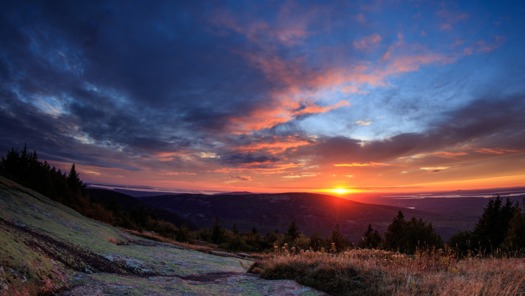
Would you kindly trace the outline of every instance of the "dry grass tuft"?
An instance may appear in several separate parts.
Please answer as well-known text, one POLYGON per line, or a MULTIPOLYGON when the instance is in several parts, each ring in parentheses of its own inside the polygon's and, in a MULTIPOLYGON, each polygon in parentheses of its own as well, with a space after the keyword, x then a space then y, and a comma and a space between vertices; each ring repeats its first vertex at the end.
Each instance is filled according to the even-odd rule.
POLYGON ((452 256, 438 251, 421 253, 412 256, 378 250, 351 250, 337 254, 306 251, 294 255, 290 254, 279 254, 258 263, 251 269, 267 279, 292 279, 302 284, 336 295, 520 295, 525 293, 525 259, 507 258, 476 258, 472 257, 458 260, 452 256))

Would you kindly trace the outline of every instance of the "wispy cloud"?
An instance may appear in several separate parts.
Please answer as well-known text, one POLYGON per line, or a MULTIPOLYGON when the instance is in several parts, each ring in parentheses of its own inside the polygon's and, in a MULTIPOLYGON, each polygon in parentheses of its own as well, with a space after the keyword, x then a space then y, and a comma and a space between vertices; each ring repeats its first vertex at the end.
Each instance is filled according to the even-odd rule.
POLYGON ((335 167, 384 167, 391 166, 393 165, 386 163, 371 162, 367 163, 342 163, 334 164, 335 167))
POLYGON ((521 151, 516 149, 496 148, 480 148, 474 150, 475 152, 483 154, 496 155, 500 155, 519 152, 521 151))
POLYGON ((372 121, 367 119, 368 120, 359 120, 354 123, 361 126, 368 126, 372 124, 373 123, 372 121))
POLYGON ((422 167, 419 169, 425 171, 438 172, 449 169, 451 167, 447 166, 436 166, 434 167, 422 167))
POLYGON ((436 12, 436 15, 443 19, 443 21, 440 25, 440 29, 444 31, 451 31, 456 23, 467 20, 469 18, 469 14, 462 12, 451 11, 445 8, 442 9, 436 12))
POLYGON ((254 179, 250 176, 235 176, 231 178, 233 179, 243 181, 251 181, 254 179))
POLYGON ((312 142, 302 138, 289 136, 287 137, 276 137, 266 138, 261 141, 254 141, 247 144, 242 144, 236 147, 240 151, 246 152, 255 151, 264 151, 268 152, 272 154, 277 154, 282 153, 286 150, 308 145, 312 144, 312 142))
POLYGON ((484 52, 486 53, 491 52, 500 47, 505 41, 505 37, 503 36, 494 36, 492 41, 486 42, 488 41, 481 40, 476 42, 476 46, 477 48, 480 52, 484 52))
POLYGON ((363 37, 362 39, 354 41, 353 43, 354 47, 361 50, 365 50, 377 45, 382 41, 382 37, 378 34, 376 33, 371 35, 363 37))
POLYGON ((433 155, 444 158, 455 158, 467 155, 469 154, 467 152, 457 151, 439 151, 437 152, 433 152, 432 155, 433 155))
POLYGON ((303 174, 290 175, 282 176, 282 178, 287 179, 300 179, 304 178, 315 177, 319 175, 316 173, 301 173, 303 174))

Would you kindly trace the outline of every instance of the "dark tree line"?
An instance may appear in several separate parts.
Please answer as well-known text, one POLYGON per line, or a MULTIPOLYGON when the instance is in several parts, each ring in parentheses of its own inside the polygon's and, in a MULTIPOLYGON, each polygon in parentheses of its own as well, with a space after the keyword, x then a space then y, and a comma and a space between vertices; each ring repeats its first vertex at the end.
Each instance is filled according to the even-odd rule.
POLYGON ((80 212, 89 205, 89 199, 84 195, 85 186, 79 178, 74 163, 68 173, 64 172, 49 165, 46 161, 40 163, 36 151, 28 152, 25 146, 21 151, 13 149, 8 152, 5 158, 3 156, 0 163, 0 174, 24 186, 32 189, 50 198, 66 205, 80 212))
POLYGON ((443 241, 433 228, 432 224, 413 217, 407 221, 400 210, 397 215, 393 220, 382 237, 377 230, 374 230, 370 224, 367 230, 364 234, 358 246, 362 248, 368 248, 390 250, 405 253, 412 254, 419 250, 421 251, 426 250, 438 249, 443 247, 443 241))
POLYGON ((443 241, 433 228, 432 224, 413 217, 409 220, 405 219, 403 213, 399 212, 387 229, 383 237, 370 223, 367 229, 363 235, 360 242, 355 244, 347 240, 341 232, 339 224, 336 224, 330 237, 323 238, 314 233, 307 241, 300 241, 300 233, 295 222, 291 223, 285 235, 284 242, 290 245, 304 249, 311 249, 315 251, 340 252, 353 247, 372 249, 381 249, 395 251, 412 254, 419 250, 422 251, 443 248, 443 241))
POLYGON ((4 176, 16 182, 25 187, 30 188, 46 196, 67 206, 88 217, 110 224, 140 231, 145 230, 151 230, 166 236, 173 237, 181 236, 179 228, 168 222, 157 219, 154 214, 142 209, 138 209, 130 213, 126 213, 119 210, 118 206, 111 207, 92 201, 86 193, 86 186, 80 178, 76 170, 75 164, 73 164, 67 173, 50 165, 46 161, 40 162, 36 151, 28 152, 25 146, 21 151, 17 149, 11 149, 5 156, 1 158, 0 167, 0 175, 4 176))
POLYGON ((409 221, 405 220, 403 213, 400 211, 394 220, 387 229, 384 236, 383 248, 387 250, 393 250, 411 254, 418 250, 422 250, 442 248, 443 246, 443 242, 440 236, 434 230, 431 223, 427 223, 420 219, 413 217, 409 221))
POLYGON ((472 231, 462 231, 453 236, 449 241, 449 246, 460 255, 464 256, 468 254, 487 255, 502 253, 509 255, 521 255, 525 254, 525 217, 524 210, 518 203, 514 203, 507 199, 504 203, 499 196, 495 199, 490 199, 475 227, 472 231))

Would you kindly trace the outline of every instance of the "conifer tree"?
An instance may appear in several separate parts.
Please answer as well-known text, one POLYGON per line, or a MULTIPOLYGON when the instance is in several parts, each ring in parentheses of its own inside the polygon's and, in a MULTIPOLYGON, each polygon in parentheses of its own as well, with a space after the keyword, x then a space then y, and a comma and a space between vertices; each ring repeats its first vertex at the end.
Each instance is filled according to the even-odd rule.
POLYGON ((288 239, 292 242, 296 240, 299 237, 300 233, 297 226, 295 221, 293 221, 290 225, 287 231, 286 235, 288 239))
POLYGON ((398 250, 402 252, 405 250, 402 248, 403 242, 403 237, 406 231, 406 221, 402 212, 400 210, 396 216, 393 221, 388 227, 384 235, 384 242, 383 244, 385 249, 390 250, 398 250))
POLYGON ((378 248, 380 244, 382 239, 380 233, 379 235, 378 231, 372 228, 371 224, 369 224, 367 230, 364 234, 359 244, 360 249, 361 248, 369 248, 374 249, 378 248))
POLYGON ((489 201, 473 231, 472 235, 473 242, 473 246, 477 252, 486 253, 486 254, 491 253, 501 246, 505 238, 505 235, 509 227, 509 223, 512 218, 514 211, 514 206, 508 198, 504 206, 502 204, 502 200, 498 195, 497 198, 489 201))
POLYGON ((521 209, 519 206, 515 206, 513 216, 509 223, 509 227, 503 244, 504 248, 510 251, 518 251, 525 252, 525 214, 523 214, 521 209))
POLYGON ((71 189, 75 192, 79 190, 83 191, 85 188, 85 186, 81 180, 80 181, 79 175, 76 171, 75 164, 72 164, 71 168, 67 177, 67 182, 71 189))
POLYGON ((339 224, 336 224, 335 228, 333 229, 332 234, 330 239, 331 243, 333 243, 335 248, 337 252, 341 251, 345 249, 347 245, 347 241, 346 240, 343 236, 341 232, 339 224))
POLYGON ((448 241, 448 246, 454 251, 456 255, 462 257, 467 256, 469 252, 473 250, 472 241, 472 232, 470 231, 465 230, 457 233, 452 236, 448 241))
POLYGON ((387 229, 384 239, 384 247, 385 249, 397 251, 405 253, 413 253, 419 249, 442 248, 442 239, 434 230, 431 223, 427 223, 420 219, 413 218, 409 221, 405 221, 403 213, 399 212, 387 229))
POLYGON ((186 224, 182 224, 178 229, 176 233, 176 240, 179 241, 184 242, 188 242, 190 239, 190 232, 186 224))
POLYGON ((225 240, 225 231, 223 227, 221 226, 218 218, 216 218, 212 231, 212 236, 211 238, 213 243, 218 244, 223 243, 225 240))

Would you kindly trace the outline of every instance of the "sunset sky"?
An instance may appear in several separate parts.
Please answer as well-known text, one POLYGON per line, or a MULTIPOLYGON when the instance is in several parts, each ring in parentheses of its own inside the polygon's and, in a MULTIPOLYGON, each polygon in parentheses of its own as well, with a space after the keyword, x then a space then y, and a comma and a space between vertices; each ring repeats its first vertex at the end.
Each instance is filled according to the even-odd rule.
POLYGON ((149 186, 208 192, 245 190, 254 192, 315 191, 337 187, 367 192, 400 191, 423 191, 525 186, 525 4, 521 1, 235 1, 82 1, 7 1, 0 2, 0 154, 25 146, 38 152, 40 158, 64 169, 75 163, 82 179, 94 183, 149 186))

